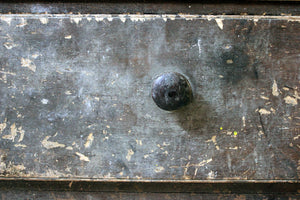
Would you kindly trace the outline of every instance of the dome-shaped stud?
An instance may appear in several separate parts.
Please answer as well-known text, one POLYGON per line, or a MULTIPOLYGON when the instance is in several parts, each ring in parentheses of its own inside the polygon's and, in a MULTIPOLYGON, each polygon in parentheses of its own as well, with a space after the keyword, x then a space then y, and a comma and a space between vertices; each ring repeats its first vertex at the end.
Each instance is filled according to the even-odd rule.
POLYGON ((156 78, 153 83, 152 88, 152 97, 157 106, 163 109, 168 111, 177 110, 182 107, 187 105, 191 102, 193 98, 193 94, 191 86, 187 78, 182 75, 182 74, 175 72, 168 72, 170 73, 165 73, 156 78))

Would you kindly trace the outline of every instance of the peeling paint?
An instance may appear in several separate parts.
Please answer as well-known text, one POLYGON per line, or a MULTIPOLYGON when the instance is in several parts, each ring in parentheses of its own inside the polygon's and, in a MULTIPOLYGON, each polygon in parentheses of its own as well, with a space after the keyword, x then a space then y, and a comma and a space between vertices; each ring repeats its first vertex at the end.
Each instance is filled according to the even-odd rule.
POLYGON ((167 15, 162 15, 162 18, 166 23, 168 19, 167 16, 167 15))
POLYGON ((217 150, 219 150, 220 149, 218 145, 217 146, 216 138, 216 134, 214 137, 213 135, 211 139, 206 141, 207 142, 213 142, 217 150))
POLYGON ((2 134, 3 130, 6 128, 7 124, 6 125, 7 119, 6 117, 3 123, 0 123, 0 134, 2 134))
POLYGON ((127 155, 126 154, 126 158, 129 162, 131 159, 132 155, 134 155, 134 151, 131 149, 129 149, 127 155))
POLYGON ((297 99, 293 97, 289 96, 286 96, 284 99, 286 104, 289 104, 294 106, 298 104, 297 99))
POLYGON ((119 19, 124 23, 126 22, 126 15, 119 15, 119 19))
POLYGON ((105 19, 109 20, 107 21, 112 21, 113 19, 112 15, 109 15, 104 14, 100 15, 97 15, 94 17, 95 21, 100 22, 98 21, 103 21, 105 19))
POLYGON ((6 16, 1 16, 0 18, 1 20, 6 22, 9 26, 11 25, 12 17, 6 16))
POLYGON ((18 133, 20 133, 20 136, 18 142, 22 142, 24 138, 25 132, 22 128, 22 126, 20 126, 17 130, 18 133))
POLYGON ((148 153, 147 155, 144 155, 144 158, 148 158, 149 157, 148 153))
POLYGON ((246 125, 246 120, 244 115, 242 118, 243 127, 247 126, 246 125))
POLYGON ((179 13, 178 15, 179 17, 184 19, 188 21, 191 20, 193 20, 199 18, 199 16, 197 15, 192 15, 179 13))
POLYGON ((233 64, 233 60, 231 59, 229 59, 225 61, 227 62, 225 63, 229 64, 233 64))
POLYGON ((165 170, 165 168, 161 166, 155 168, 155 172, 157 173, 161 172, 165 170))
POLYGON ((82 21, 82 16, 80 15, 72 15, 70 18, 71 23, 76 23, 77 25, 81 22, 79 21, 82 21))
POLYGON ((142 146, 143 144, 142 145, 142 140, 136 140, 137 145, 138 145, 142 146))
POLYGON ((223 19, 218 18, 216 19, 215 20, 218 26, 222 31, 223 29, 223 19))
POLYGON ((207 179, 215 179, 217 176, 217 172, 215 172, 211 170, 208 174, 207 179))
POLYGON ((28 146, 24 144, 16 144, 13 146, 18 147, 26 148, 28 146))
POLYGON ((261 95, 260 98, 265 100, 269 100, 269 98, 265 96, 261 95))
POLYGON ((67 149, 65 150, 73 150, 73 147, 69 146, 65 148, 67 149))
POLYGON ((36 67, 34 63, 29 59, 23 58, 21 58, 21 65, 22 67, 26 67, 30 69, 31 71, 35 72, 36 71, 36 67))
POLYGON ((204 160, 199 163, 196 165, 195 166, 199 167, 204 166, 204 165, 209 163, 212 162, 212 158, 210 159, 204 160))
POLYGON ((15 123, 13 123, 10 127, 10 134, 9 135, 5 135, 1 137, 4 139, 12 140, 14 143, 15 138, 17 135, 17 131, 15 123))
POLYGON ((71 95, 72 94, 71 91, 67 90, 69 91, 65 91, 66 96, 67 95, 71 95))
POLYGON ((78 152, 74 153, 78 156, 81 161, 89 162, 90 160, 88 157, 78 152))
POLYGON ((131 21, 136 22, 141 21, 142 22, 146 21, 146 20, 145 16, 141 15, 130 15, 129 17, 131 21))
POLYGON ((48 104, 49 100, 47 99, 42 99, 41 102, 43 104, 48 104))
POLYGON ((39 57, 41 55, 37 54, 33 54, 31 57, 35 59, 39 57))
POLYGON ((89 148, 91 146, 94 139, 93 133, 90 133, 87 138, 85 145, 84 143, 85 148, 89 148))
POLYGON ((294 137, 293 140, 296 140, 300 138, 300 135, 298 135, 294 137))
POLYGON ((42 24, 47 24, 48 22, 48 18, 42 17, 40 18, 39 19, 42 24))
POLYGON ((278 87, 275 79, 273 82, 272 88, 272 92, 273 96, 278 96, 279 94, 278 87))
POLYGON ((3 44, 5 48, 9 50, 17 46, 19 45, 17 45, 12 42, 6 42, 3 44))
POLYGON ((262 115, 267 115, 271 114, 271 112, 263 108, 261 108, 258 112, 262 115))
POLYGON ((48 141, 48 139, 52 136, 46 136, 42 142, 41 142, 43 146, 47 149, 59 148, 60 147, 62 148, 66 146, 63 144, 61 144, 57 142, 48 141))
POLYGON ((21 27, 23 27, 27 25, 27 23, 26 19, 22 18, 20 19, 20 23, 15 26, 20 28, 21 27))

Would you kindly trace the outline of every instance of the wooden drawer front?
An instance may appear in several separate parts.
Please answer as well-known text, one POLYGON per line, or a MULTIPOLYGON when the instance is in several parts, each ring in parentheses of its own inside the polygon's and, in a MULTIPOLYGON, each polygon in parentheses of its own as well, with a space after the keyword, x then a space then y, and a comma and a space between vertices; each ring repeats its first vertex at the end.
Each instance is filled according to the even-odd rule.
POLYGON ((0 19, 0 138, 0 173, 2 177, 37 178, 85 179, 106 180, 230 180, 234 179, 257 180, 299 180, 300 155, 300 116, 299 111, 300 73, 300 26, 300 17, 244 16, 153 15, 1 15, 0 19), (153 79, 164 72, 178 72, 184 74, 192 84, 194 95, 193 103, 175 112, 163 111, 156 106, 151 97, 151 87, 153 79))

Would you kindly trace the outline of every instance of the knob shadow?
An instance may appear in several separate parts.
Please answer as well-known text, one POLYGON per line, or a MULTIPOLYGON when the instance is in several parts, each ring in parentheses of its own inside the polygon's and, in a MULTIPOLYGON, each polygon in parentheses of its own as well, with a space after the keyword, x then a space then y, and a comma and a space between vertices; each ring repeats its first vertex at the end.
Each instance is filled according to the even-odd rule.
POLYGON ((210 109, 208 102, 204 101, 204 99, 200 96, 195 96, 192 102, 188 105, 175 112, 176 115, 178 119, 178 121, 181 127, 186 131, 191 134, 197 134, 201 133, 203 129, 207 126, 207 122, 209 121, 209 117, 210 109))

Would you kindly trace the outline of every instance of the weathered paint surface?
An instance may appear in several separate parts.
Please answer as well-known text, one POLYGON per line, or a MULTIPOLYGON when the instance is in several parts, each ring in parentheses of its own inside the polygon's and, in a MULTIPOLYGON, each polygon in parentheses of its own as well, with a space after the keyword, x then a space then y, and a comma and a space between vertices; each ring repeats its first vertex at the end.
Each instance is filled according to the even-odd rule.
POLYGON ((0 173, 2 177, 93 179, 168 180, 208 180, 217 179, 274 180, 299 180, 300 170, 300 116, 299 112, 300 74, 300 45, 299 38, 300 26, 299 17, 245 16, 143 15, 1 15, 0 21, 0 173), (170 71, 183 73, 192 84, 194 92, 194 103, 176 112, 167 112, 158 108, 152 100, 150 93, 152 82, 161 73, 170 71))

